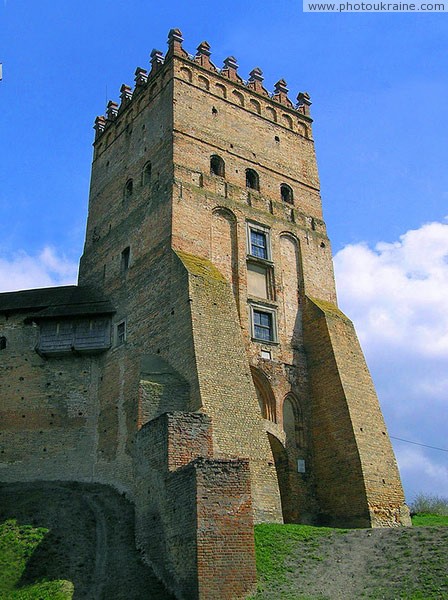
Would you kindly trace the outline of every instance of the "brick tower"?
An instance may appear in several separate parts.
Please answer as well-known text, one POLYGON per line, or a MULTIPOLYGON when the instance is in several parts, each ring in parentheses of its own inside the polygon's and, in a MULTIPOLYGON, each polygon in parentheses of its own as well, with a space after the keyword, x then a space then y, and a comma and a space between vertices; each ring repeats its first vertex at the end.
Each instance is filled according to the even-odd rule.
POLYGON ((290 101, 285 80, 277 81, 272 95, 264 87, 261 69, 253 69, 247 82, 240 77, 235 57, 227 57, 221 70, 211 62, 209 44, 201 42, 194 57, 183 50, 180 30, 170 30, 167 54, 153 50, 150 71, 137 68, 134 88, 122 85, 120 105, 110 100, 105 117, 97 117, 86 239, 77 286, 0 294, 0 393, 3 400, 1 477, 3 481, 70 480, 105 483, 127 494, 135 504, 137 541, 161 578, 181 598, 244 598, 255 582, 252 521, 279 521, 365 527, 410 524, 395 459, 376 396, 352 323, 337 309, 331 251, 322 214, 308 93, 299 93, 296 106, 290 101))
MULTIPOLYGON (((337 308, 330 246, 323 218, 307 93, 299 93, 296 107, 290 100, 284 79, 277 82, 272 96, 264 89, 261 69, 254 68, 247 83, 240 77, 235 57, 227 57, 221 70, 211 62, 209 44, 202 42, 193 58, 182 48, 181 31, 171 30, 167 57, 154 49, 149 73, 139 68, 136 72, 134 90, 123 84, 120 105, 109 102, 106 116, 97 119, 87 234, 78 283, 101 288, 116 307, 114 348, 104 362, 109 383, 122 372, 123 426, 128 432, 168 410, 202 411, 212 418, 215 455, 249 457, 253 501, 257 519, 339 523, 354 525, 388 525, 401 523, 404 500, 395 460, 373 386, 351 322, 337 308)), ((116 392, 108 382, 100 392, 100 410, 106 424, 114 418, 116 392)), ((118 436, 115 450, 122 468, 126 470, 127 440, 118 436)), ((111 428, 107 427, 101 443, 105 454, 112 452, 111 428)))

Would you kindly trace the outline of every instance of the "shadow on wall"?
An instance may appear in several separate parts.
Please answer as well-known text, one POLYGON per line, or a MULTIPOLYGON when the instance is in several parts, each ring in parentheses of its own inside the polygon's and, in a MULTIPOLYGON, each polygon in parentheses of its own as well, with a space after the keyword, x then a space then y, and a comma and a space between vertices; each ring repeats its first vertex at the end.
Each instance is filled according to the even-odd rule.
POLYGON ((190 395, 190 390, 188 382, 176 371, 173 369, 169 363, 157 355, 143 355, 141 362, 141 369, 139 391, 139 427, 153 419, 168 411, 185 410, 189 409, 190 395))
POLYGON ((74 584, 74 600, 85 598, 113 598, 117 600, 150 597, 155 600, 174 600, 157 579, 150 568, 144 564, 135 546, 134 535, 134 510, 130 503, 111 488, 97 484, 60 483, 55 482, 0 484, 1 505, 0 510, 0 522, 10 519, 16 519, 19 525, 30 525, 50 529, 29 559, 21 578, 16 587, 19 589, 41 580, 68 580, 74 584))

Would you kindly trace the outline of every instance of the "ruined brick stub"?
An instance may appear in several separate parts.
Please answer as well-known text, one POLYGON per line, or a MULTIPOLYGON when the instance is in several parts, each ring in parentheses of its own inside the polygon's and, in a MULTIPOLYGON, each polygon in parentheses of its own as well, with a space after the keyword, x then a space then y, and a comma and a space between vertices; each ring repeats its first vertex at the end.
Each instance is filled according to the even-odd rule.
POLYGON ((253 529, 253 515, 250 490, 250 475, 248 461, 244 459, 215 459, 213 455, 210 417, 199 413, 167 413, 148 423, 141 429, 137 437, 136 468, 137 499, 136 508, 137 543, 159 576, 178 598, 207 600, 214 598, 244 599, 253 590, 256 582, 253 529))

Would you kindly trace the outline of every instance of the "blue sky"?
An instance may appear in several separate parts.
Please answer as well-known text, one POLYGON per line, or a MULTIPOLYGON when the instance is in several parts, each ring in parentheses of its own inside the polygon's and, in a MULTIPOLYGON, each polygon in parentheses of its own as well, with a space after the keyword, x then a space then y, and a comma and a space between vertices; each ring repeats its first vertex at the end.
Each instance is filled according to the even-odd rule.
MULTIPOLYGON (((293 101, 300 90, 310 92, 325 216, 336 259, 340 304, 357 326, 392 435, 446 449, 448 420, 448 319, 444 301, 448 294, 448 171, 446 167, 448 74, 448 16, 444 14, 304 14, 298 1, 274 0, 214 3, 201 1, 159 3, 146 0, 65 2, 30 0, 2 0, 0 7, 0 60, 3 64, 3 80, 0 85, 0 290, 73 282, 77 262, 82 250, 87 204, 94 117, 104 112, 107 99, 117 100, 121 83, 132 84, 136 66, 147 68, 153 47, 165 51, 168 29, 179 26, 185 36, 184 46, 191 54, 204 39, 212 46, 212 59, 219 67, 229 54, 237 57, 244 79, 256 65, 263 69, 266 87, 272 91, 276 80, 286 78, 293 101)), ((448 496, 448 453, 394 441, 408 499, 420 491, 448 496)))

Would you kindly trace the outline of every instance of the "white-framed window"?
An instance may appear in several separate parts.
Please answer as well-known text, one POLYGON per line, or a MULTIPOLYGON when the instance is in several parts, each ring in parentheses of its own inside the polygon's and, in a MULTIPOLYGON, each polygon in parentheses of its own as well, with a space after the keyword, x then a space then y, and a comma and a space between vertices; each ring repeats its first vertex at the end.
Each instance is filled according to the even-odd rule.
POLYGON ((249 256, 259 259, 270 261, 271 259, 270 236, 270 230, 268 227, 254 223, 248 222, 247 225, 247 251, 249 256))
POLYGON ((116 346, 120 346, 126 343, 127 333, 126 320, 122 320, 116 324, 116 334, 115 336, 116 346))
POLYGON ((273 308, 257 304, 250 304, 251 335, 254 340, 267 343, 277 343, 277 333, 276 310, 273 308))

